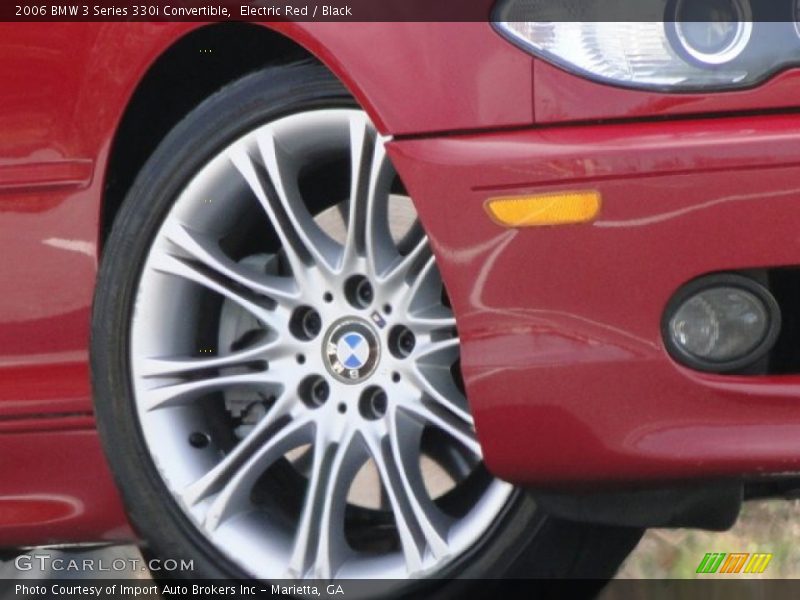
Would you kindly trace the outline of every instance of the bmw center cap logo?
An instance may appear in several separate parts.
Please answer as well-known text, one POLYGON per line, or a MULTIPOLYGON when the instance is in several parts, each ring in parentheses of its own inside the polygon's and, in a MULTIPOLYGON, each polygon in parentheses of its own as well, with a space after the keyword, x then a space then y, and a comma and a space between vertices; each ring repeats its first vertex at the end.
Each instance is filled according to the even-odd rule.
POLYGON ((355 370, 361 369, 367 362, 370 355, 370 351, 368 343, 366 339, 361 333, 355 332, 349 332, 340 338, 337 344, 337 360, 348 369, 355 370))
POLYGON ((334 377, 346 383, 359 383, 373 373, 378 363, 380 352, 378 337, 368 322, 354 317, 339 320, 333 324, 326 335, 323 348, 325 362, 328 369, 334 377))

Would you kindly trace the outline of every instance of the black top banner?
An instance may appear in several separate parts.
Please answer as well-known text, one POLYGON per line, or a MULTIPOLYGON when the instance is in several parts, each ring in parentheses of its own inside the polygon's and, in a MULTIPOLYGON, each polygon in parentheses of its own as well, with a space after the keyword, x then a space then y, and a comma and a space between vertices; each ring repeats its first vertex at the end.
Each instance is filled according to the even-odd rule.
POLYGON ((384 21, 489 21, 494 3, 490 0, 239 0, 140 0, 134 3, 123 0, 92 0, 85 2, 76 2, 49 0, 12 0, 13 4, 0 3, 0 21, 200 21, 204 22, 237 21, 357 22, 384 21))
POLYGON ((795 21, 800 14, 800 0, 232 0, 91 0, 87 1, 29 0, 4 0, 0 5, 0 21, 17 22, 46 21, 231 21, 366 22, 484 22, 492 20, 585 22, 604 21, 620 22, 697 21, 795 21))

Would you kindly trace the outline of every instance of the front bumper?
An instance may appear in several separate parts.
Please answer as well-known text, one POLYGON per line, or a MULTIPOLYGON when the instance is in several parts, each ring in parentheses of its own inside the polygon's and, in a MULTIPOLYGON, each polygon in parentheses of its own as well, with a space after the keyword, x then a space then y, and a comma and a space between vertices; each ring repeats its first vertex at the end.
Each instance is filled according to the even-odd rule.
POLYGON ((429 233, 456 313, 462 344, 462 370, 488 467, 497 475, 515 482, 538 485, 602 481, 658 481, 800 472, 800 376, 725 376, 696 373, 674 363, 663 346, 660 325, 665 304, 681 285, 703 273, 800 264, 800 115, 763 116, 560 127, 465 136, 397 140, 390 145, 392 157, 429 233), (604 198, 601 216, 592 224, 515 230, 501 228, 489 219, 483 207, 487 197, 564 189, 598 189, 604 198))

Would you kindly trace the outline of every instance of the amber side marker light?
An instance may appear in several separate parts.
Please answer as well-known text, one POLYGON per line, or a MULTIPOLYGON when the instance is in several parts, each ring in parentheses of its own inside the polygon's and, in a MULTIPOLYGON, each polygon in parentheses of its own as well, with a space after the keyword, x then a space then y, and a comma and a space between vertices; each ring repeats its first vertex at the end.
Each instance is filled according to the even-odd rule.
POLYGON ((600 212, 601 196, 598 191, 568 191, 535 195, 531 195, 489 198, 485 205, 487 212, 494 221, 503 226, 510 227, 531 227, 585 223, 594 220, 600 212))

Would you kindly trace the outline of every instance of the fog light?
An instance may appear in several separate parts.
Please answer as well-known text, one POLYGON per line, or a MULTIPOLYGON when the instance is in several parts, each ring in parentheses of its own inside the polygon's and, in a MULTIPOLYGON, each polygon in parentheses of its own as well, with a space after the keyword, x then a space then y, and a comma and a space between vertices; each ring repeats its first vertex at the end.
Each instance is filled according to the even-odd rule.
POLYGON ((720 372, 740 369, 753 363, 765 355, 774 343, 780 329, 780 310, 774 298, 766 288, 751 279, 736 275, 713 275, 696 280, 680 290, 668 305, 663 326, 665 341, 670 352, 676 359, 695 369, 720 372))

